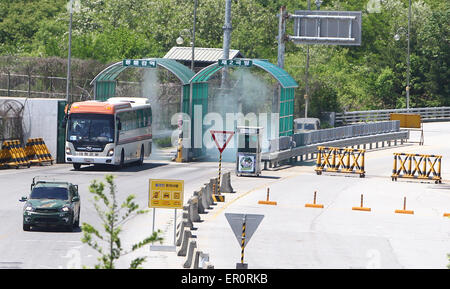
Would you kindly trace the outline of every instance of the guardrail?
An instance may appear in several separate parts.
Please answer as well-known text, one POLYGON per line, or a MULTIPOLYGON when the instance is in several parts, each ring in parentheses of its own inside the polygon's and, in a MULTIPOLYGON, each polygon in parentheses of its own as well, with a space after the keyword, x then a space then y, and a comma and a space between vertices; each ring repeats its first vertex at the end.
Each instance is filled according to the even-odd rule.
POLYGON ((368 123, 357 124, 341 127, 312 131, 301 133, 297 133, 291 136, 285 136, 270 141, 270 152, 275 152, 285 150, 290 148, 331 141, 355 137, 371 135, 393 132, 398 132, 400 129, 400 121, 396 120, 392 121, 387 121, 368 123))
POLYGON ((309 132, 301 134, 295 134, 291 137, 294 142, 289 141, 290 137, 283 137, 279 139, 278 146, 279 150, 275 152, 271 146, 271 151, 263 153, 261 159, 264 164, 264 169, 275 167, 285 160, 292 162, 300 157, 300 161, 307 160, 309 154, 313 159, 313 154, 317 154, 318 146, 333 147, 350 147, 357 146, 358 148, 362 145, 365 149, 367 144, 371 150, 373 143, 378 148, 380 143, 384 148, 385 142, 390 146, 393 141, 395 146, 399 140, 403 144, 409 137, 409 130, 400 130, 399 125, 399 121, 387 121, 385 122, 380 122, 354 125, 330 129, 309 132), (299 144, 294 140, 300 138, 299 144))
POLYGON ((344 125, 354 123, 372 121, 380 121, 389 120, 391 113, 407 113, 420 114, 423 121, 425 122, 429 121, 450 120, 450 107, 432 107, 428 108, 421 108, 399 109, 374 110, 362 111, 357 111, 338 113, 335 114, 335 125, 344 125))

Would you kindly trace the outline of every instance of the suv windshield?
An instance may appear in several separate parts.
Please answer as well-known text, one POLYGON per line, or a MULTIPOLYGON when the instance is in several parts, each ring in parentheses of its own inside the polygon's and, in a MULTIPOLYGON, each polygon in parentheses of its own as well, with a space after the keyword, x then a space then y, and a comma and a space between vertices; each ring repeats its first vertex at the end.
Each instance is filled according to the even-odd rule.
POLYGON ((30 199, 51 199, 68 200, 68 193, 67 188, 63 187, 46 187, 40 186, 42 187, 37 187, 33 188, 32 193, 31 191, 30 199))
POLYGON ((311 130, 315 130, 316 128, 314 124, 309 123, 305 123, 304 125, 304 129, 311 130))
POLYGON ((71 114, 69 119, 68 126, 67 140, 72 142, 76 142, 86 144, 105 143, 103 144, 114 142, 114 120, 113 115, 99 114, 71 114))

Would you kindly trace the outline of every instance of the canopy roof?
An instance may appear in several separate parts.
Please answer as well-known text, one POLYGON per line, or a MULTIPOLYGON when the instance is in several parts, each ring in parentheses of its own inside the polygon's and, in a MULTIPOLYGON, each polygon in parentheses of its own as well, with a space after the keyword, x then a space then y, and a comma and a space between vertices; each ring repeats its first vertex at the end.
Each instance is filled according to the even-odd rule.
MULTIPOLYGON (((183 85, 189 84, 189 80, 194 76, 194 72, 187 67, 172 59, 158 58, 148 58, 146 59, 138 59, 141 60, 150 60, 155 61, 157 65, 163 67, 171 72, 181 81, 183 85)), ((95 82, 106 81, 114 81, 122 71, 132 66, 123 66, 123 62, 121 61, 109 66, 102 71, 90 82, 92 86, 95 82)))
MULTIPOLYGON (((298 87, 297 82, 283 69, 273 64, 266 60, 258 59, 251 59, 253 65, 258 67, 264 70, 273 76, 280 84, 284 88, 294 88, 298 87)), ((207 82, 211 76, 224 67, 225 66, 219 66, 218 62, 206 67, 200 71, 193 77, 189 80, 194 83, 197 82, 207 82)))

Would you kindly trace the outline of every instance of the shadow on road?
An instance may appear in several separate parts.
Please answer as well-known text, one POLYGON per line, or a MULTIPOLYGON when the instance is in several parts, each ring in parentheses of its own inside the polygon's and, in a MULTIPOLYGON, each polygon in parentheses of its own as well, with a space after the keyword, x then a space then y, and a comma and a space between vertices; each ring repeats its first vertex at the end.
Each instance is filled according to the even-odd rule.
POLYGON ((45 232, 64 233, 78 233, 82 232, 81 227, 74 228, 73 231, 66 231, 63 227, 53 226, 47 226, 49 227, 41 226, 32 226, 30 231, 33 232, 45 232))
MULTIPOLYGON (((98 165, 82 166, 78 171, 86 172, 90 171, 111 172, 118 172, 116 171, 125 172, 138 172, 156 168, 162 166, 168 165, 168 163, 157 163, 151 162, 153 163, 145 163, 142 165, 138 165, 134 163, 126 164, 122 167, 124 168, 119 168, 114 166, 104 165, 98 165)), ((72 169, 72 171, 77 171, 74 169, 72 169)))

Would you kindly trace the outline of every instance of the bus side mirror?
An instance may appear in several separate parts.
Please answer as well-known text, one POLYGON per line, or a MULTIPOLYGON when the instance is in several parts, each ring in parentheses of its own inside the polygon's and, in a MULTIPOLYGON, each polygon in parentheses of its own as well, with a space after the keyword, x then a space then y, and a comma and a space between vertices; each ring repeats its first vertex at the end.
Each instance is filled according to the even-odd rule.
POLYGON ((117 126, 118 130, 122 130, 122 126, 121 122, 119 118, 117 118, 117 126))
POLYGON ((63 119, 61 124, 61 128, 65 128, 67 123, 67 115, 65 115, 63 119))

